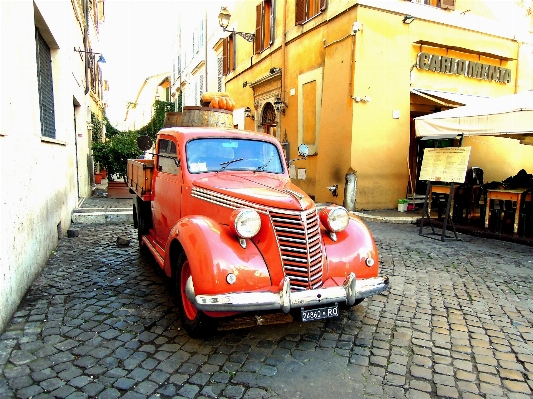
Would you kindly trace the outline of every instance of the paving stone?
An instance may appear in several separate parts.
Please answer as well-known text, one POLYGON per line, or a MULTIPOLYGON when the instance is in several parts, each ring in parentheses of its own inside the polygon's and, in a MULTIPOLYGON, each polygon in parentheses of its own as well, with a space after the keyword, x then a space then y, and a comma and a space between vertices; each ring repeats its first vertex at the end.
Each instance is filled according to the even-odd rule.
MULTIPOLYGON (((39 278, 42 283, 48 278, 76 282, 76 291, 67 286, 64 293, 58 295, 58 285, 49 285, 56 291, 47 293, 48 285, 32 286, 14 319, 0 338, 0 371, 10 384, 31 384, 7 395, 33 394, 40 399, 54 397, 145 398, 169 397, 199 399, 222 397, 280 399, 264 388, 283 383, 289 397, 293 396, 291 379, 305 365, 326 364, 331 368, 348 369, 353 383, 360 385, 365 397, 431 398, 443 395, 465 399, 506 397, 510 399, 530 397, 533 384, 533 357, 530 346, 533 342, 532 313, 525 305, 531 301, 527 279, 505 265, 527 264, 531 249, 510 243, 464 236, 459 257, 456 247, 421 239, 413 226, 395 226, 384 223, 370 223, 380 252, 382 272, 391 276, 391 292, 368 299, 333 321, 281 326, 261 326, 253 329, 223 332, 207 340, 191 339, 184 332, 166 279, 150 257, 140 256, 136 246, 116 248, 116 236, 135 241, 137 232, 129 225, 82 226, 75 247, 62 240, 39 278), (55 379, 68 383, 49 392, 38 385, 47 381, 53 390, 55 379), (506 289, 509 281, 520 283, 520 294, 506 289), (455 267, 449 267, 452 257, 455 267)), ((343 373, 328 375, 330 383, 343 387, 343 373)), ((0 382, 0 396, 12 388, 0 382)))
POLYGON ((461 393, 466 392, 472 393, 474 394, 478 394, 479 392, 477 385, 473 382, 462 381, 460 380, 458 381, 457 382, 457 386, 458 388, 461 393))
POLYGON ((455 386, 455 380, 452 376, 440 374, 434 374, 433 377, 433 381, 438 385, 442 385, 451 386, 449 387, 455 386))
POLYGON ((456 388, 451 386, 436 384, 437 390, 437 394, 439 397, 458 398, 459 398, 459 394, 456 388))
POLYGON ((136 382, 134 379, 122 377, 123 378, 120 378, 112 385, 116 388, 122 390, 129 390, 136 382))
POLYGON ((489 384, 484 382, 480 382, 480 393, 483 394, 487 395, 488 398, 490 396, 488 395, 500 396, 500 398, 503 394, 503 391, 500 386, 496 385, 489 384))
POLYGON ((158 385, 158 384, 152 381, 143 381, 135 387, 135 391, 140 393, 144 395, 148 395, 155 391, 157 389, 158 385))
POLYGON ((430 392, 432 391, 432 387, 431 386, 428 382, 424 381, 416 380, 412 380, 409 382, 409 386, 415 390, 420 391, 426 392, 430 392))
POLYGON ((532 391, 528 385, 526 383, 522 382, 503 379, 502 381, 505 388, 513 392, 521 393, 529 395, 533 392, 532 391))
POLYGON ((55 378, 50 378, 46 380, 40 382, 39 384, 44 390, 49 392, 53 391, 62 386, 65 385, 65 382, 58 378, 54 377, 55 378))
POLYGON ((432 370, 424 367, 416 366, 411 366, 410 370, 410 374, 414 377, 428 380, 432 380, 432 370))

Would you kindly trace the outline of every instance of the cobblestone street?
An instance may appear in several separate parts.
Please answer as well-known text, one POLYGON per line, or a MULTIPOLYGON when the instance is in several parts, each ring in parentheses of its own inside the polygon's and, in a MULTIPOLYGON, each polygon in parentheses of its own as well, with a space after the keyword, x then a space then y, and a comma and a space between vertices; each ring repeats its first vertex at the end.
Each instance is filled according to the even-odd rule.
POLYGON ((367 397, 382 398, 532 398, 533 387, 533 248, 512 243, 461 235, 462 241, 441 241, 419 236, 415 225, 367 222, 380 251, 381 273, 391 276, 391 290, 342 312, 339 318, 321 322, 280 324, 220 332, 206 340, 190 339, 182 328, 167 279, 152 258, 140 252, 136 242, 136 231, 128 224, 73 225, 79 232, 79 237, 63 238, 40 275, 34 282, 0 340, 0 398, 16 398, 233 398, 330 399, 367 397), (118 236, 131 239, 130 246, 117 245, 118 236))

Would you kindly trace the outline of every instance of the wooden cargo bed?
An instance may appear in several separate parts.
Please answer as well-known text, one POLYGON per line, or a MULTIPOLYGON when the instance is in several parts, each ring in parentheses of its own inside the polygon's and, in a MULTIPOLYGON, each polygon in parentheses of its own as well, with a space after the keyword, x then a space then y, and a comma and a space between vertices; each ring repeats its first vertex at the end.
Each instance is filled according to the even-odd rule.
POLYGON ((129 159, 127 165, 127 182, 129 187, 144 201, 151 201, 152 177, 154 165, 154 161, 151 159, 129 159))

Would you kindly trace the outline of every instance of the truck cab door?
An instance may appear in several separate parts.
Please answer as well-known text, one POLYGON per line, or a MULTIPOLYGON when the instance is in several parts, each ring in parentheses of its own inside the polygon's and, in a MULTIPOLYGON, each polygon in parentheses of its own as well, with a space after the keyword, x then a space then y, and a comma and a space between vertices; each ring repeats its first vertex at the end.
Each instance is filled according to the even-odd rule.
POLYGON ((181 211, 182 183, 183 185, 181 163, 179 157, 178 145, 172 137, 158 139, 156 148, 157 152, 154 162, 154 185, 153 189, 154 197, 152 204, 153 225, 159 245, 163 248, 168 238, 171 229, 174 225, 181 217, 181 211))

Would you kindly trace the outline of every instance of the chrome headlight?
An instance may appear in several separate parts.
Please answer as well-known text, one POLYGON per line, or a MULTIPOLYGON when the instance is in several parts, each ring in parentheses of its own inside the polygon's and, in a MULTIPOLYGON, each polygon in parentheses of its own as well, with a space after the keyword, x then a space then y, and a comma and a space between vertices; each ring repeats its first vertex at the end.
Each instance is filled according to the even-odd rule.
POLYGON ((340 232, 344 230, 347 226, 349 222, 349 215, 346 209, 342 207, 338 206, 329 206, 324 208, 320 212, 320 220, 327 230, 334 232, 340 232))
POLYGON ((244 238, 250 238, 254 236, 259 232, 261 225, 261 221, 260 216, 256 210, 250 209, 240 209, 242 210, 237 210, 232 213, 230 225, 232 229, 239 237, 244 238))

